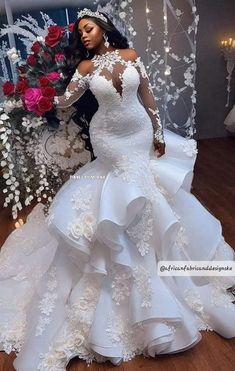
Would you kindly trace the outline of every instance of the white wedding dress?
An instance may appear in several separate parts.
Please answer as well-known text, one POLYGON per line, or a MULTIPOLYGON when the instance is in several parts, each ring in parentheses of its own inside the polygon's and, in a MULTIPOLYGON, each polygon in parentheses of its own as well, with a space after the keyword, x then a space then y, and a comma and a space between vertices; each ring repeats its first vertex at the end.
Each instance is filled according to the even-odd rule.
POLYGON ((12 350, 18 353, 13 365, 17 371, 65 371, 69 360, 77 356, 89 363, 93 361, 102 362, 109 360, 115 364, 132 359, 137 354, 152 356, 183 351, 197 344, 202 336, 200 330, 213 330, 226 338, 235 337, 235 314, 234 295, 225 290, 235 284, 235 277, 224 277, 162 276, 157 274, 157 262, 161 260, 234 260, 234 250, 223 240, 220 222, 204 208, 190 192, 196 153, 195 141, 186 139, 165 130, 166 154, 158 159, 153 148, 153 127, 160 130, 158 114, 144 66, 139 57, 134 61, 126 61, 117 50, 100 55, 95 55, 92 60, 93 71, 84 76, 77 69, 64 97, 55 97, 58 107, 70 106, 89 87, 100 105, 90 124, 90 136, 96 159, 82 167, 63 186, 54 198, 48 216, 44 216, 42 204, 38 204, 29 215, 25 224, 10 234, 2 248, 0 256, 0 348, 9 354, 12 350))

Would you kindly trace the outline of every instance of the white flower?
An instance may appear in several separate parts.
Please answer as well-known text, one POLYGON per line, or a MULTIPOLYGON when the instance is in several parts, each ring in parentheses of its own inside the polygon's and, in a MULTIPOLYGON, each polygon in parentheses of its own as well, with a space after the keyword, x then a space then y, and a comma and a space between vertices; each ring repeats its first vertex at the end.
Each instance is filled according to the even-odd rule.
POLYGON ((183 13, 180 9, 176 9, 175 12, 177 17, 180 17, 183 13))
POLYGON ((15 47, 12 48, 7 51, 7 55, 10 60, 14 63, 17 63, 20 59, 19 54, 18 56, 17 51, 15 47))
POLYGON ((120 12, 119 15, 121 19, 124 19, 126 17, 126 13, 124 12, 120 12))
POLYGON ((122 10, 123 9, 128 5, 127 2, 128 1, 122 1, 120 7, 121 5, 122 10))
POLYGON ((0 117, 0 119, 4 121, 9 119, 9 116, 7 114, 3 113, 0 117))
POLYGON ((84 224, 88 226, 94 225, 95 220, 92 214, 87 213, 87 214, 84 215, 83 220, 84 224))
POLYGON ((38 42, 44 42, 45 40, 45 38, 41 36, 37 36, 37 38, 36 38, 38 42))
POLYGON ((83 232, 83 227, 79 221, 77 222, 76 222, 70 225, 69 229, 72 236, 76 239, 80 238, 81 236, 82 238, 83 232))

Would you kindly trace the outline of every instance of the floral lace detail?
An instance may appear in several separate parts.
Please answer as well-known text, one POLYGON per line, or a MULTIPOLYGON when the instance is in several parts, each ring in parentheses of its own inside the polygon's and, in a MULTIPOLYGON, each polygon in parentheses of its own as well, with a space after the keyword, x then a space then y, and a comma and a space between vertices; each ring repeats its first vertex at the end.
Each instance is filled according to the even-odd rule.
POLYGON ((91 189, 91 184, 88 184, 84 186, 79 186, 79 188, 76 192, 72 197, 71 200, 73 204, 72 208, 78 210, 80 210, 85 211, 90 209, 91 200, 92 196, 91 189))
POLYGON ((47 290, 39 304, 39 308, 41 313, 38 323, 36 327, 36 332, 35 336, 37 336, 42 335, 46 328, 46 327, 51 321, 50 315, 53 310, 55 307, 55 302, 58 296, 56 292, 55 293, 57 286, 56 271, 56 267, 52 267, 48 273, 49 279, 46 285, 48 290, 47 290))
POLYGON ((92 61, 95 67, 98 68, 99 71, 105 69, 107 69, 111 74, 113 71, 113 66, 118 62, 116 61, 121 62, 122 59, 117 49, 115 50, 110 52, 110 51, 105 52, 107 53, 101 54, 96 54, 92 59, 92 61))
POLYGON ((226 281, 226 277, 218 277, 214 276, 216 277, 210 277, 210 280, 212 284, 211 299, 212 304, 217 307, 227 308, 228 309, 232 311, 235 311, 235 303, 234 305, 235 300, 234 295, 230 292, 226 290, 230 287, 229 286, 228 281, 226 281))
POLYGON ((210 325, 209 322, 209 316, 205 313, 203 304, 199 293, 195 290, 191 288, 189 288, 184 290, 184 298, 187 303, 191 309, 197 313, 197 317, 198 326, 202 329, 213 330, 210 325))
POLYGON ((150 115, 154 131, 154 139, 158 142, 162 143, 166 142, 164 140, 163 129, 160 117, 158 108, 156 106, 153 102, 152 98, 154 97, 153 95, 153 91, 148 77, 144 64, 140 58, 141 57, 137 57, 137 58, 134 65, 139 68, 140 73, 146 87, 148 87, 149 96, 150 100, 148 103, 146 102, 145 106, 150 113, 152 115, 150 115))
POLYGON ((2 349, 0 350, 4 350, 7 354, 9 354, 13 351, 14 352, 19 353, 24 343, 25 330, 26 326, 26 315, 21 312, 18 315, 14 320, 15 321, 11 321, 11 325, 10 327, 8 321, 4 326, 0 326, 0 342, 2 349))
POLYGON ((116 305, 120 306, 121 303, 125 302, 128 297, 129 297, 131 293, 132 281, 132 276, 131 272, 124 270, 118 265, 113 265, 113 266, 109 268, 109 274, 111 279, 112 297, 116 305))
MULTIPOLYGON (((143 62, 139 56, 133 61, 129 60, 127 61, 122 58, 117 49, 110 52, 108 51, 101 55, 95 55, 92 59, 95 69, 94 74, 100 74, 103 70, 107 70, 111 73, 113 73, 113 69, 116 64, 120 64, 126 67, 134 66, 139 73, 141 77, 140 84, 145 86, 145 93, 142 100, 146 109, 150 114, 151 119, 154 131, 154 138, 157 142, 164 143, 163 128, 162 126, 158 108, 156 106, 152 89, 145 67, 143 62), (146 92, 149 92, 147 97, 146 92)), ((125 69, 121 75, 119 72, 119 78, 122 86, 123 82, 123 76, 125 69)), ((119 98, 122 96, 118 93, 119 98)), ((106 79, 110 82, 111 80, 106 79)))
POLYGON ((124 318, 120 315, 118 315, 112 312, 109 318, 106 330, 107 334, 111 341, 115 344, 121 344, 123 349, 123 361, 128 361, 134 358, 136 355, 141 354, 144 348, 144 328, 141 322, 135 326, 131 326, 129 318, 124 318))
POLYGON ((71 200, 72 204, 72 208, 78 212, 78 215, 73 222, 70 222, 67 228, 71 236, 75 239, 79 239, 84 236, 88 241, 92 242, 94 233, 96 228, 96 220, 92 212, 90 211, 91 207, 92 197, 91 188, 91 184, 88 184, 80 187, 72 197, 71 200))
POLYGON ((129 226, 126 231, 129 236, 136 245, 138 250, 142 257, 149 253, 150 246, 149 241, 151 237, 153 234, 153 211, 151 202, 147 202, 145 209, 141 218, 134 226, 129 226))
POLYGON ((159 198, 159 192, 155 184, 154 175, 151 171, 150 164, 150 158, 142 153, 141 151, 133 151, 132 155, 131 157, 127 155, 122 155, 119 160, 116 161, 115 164, 112 164, 112 171, 114 175, 119 176, 123 180, 128 183, 136 183, 148 198, 156 203, 158 202, 159 198))
POLYGON ((141 306, 147 308, 152 306, 151 300, 152 298, 153 291, 151 285, 151 277, 150 272, 146 270, 143 266, 135 266, 133 269, 133 274, 134 280, 137 286, 137 288, 140 293, 142 297, 142 301, 141 306))
POLYGON ((160 181, 160 176, 156 174, 154 176, 156 186, 159 191, 167 200, 169 203, 171 200, 171 196, 162 185, 160 181))
POLYGON ((81 213, 77 219, 73 222, 69 224, 68 229, 71 236, 75 239, 80 239, 81 237, 85 237, 88 241, 92 242, 93 240, 94 233, 96 228, 96 221, 92 213, 90 212, 86 212, 88 213, 81 213))
POLYGON ((183 148, 183 152, 189 157, 192 157, 198 153, 197 146, 197 142, 193 139, 188 139, 186 143, 182 144, 183 148))
POLYGON ((188 241, 188 237, 187 237, 185 228, 182 226, 180 226, 174 245, 180 250, 182 250, 184 251, 186 247, 187 247, 189 243, 188 241))
POLYGON ((64 327, 61 331, 61 333, 55 343, 49 347, 48 353, 39 355, 42 360, 38 366, 37 370, 42 371, 65 371, 67 365, 69 360, 77 356, 82 359, 83 359, 89 364, 96 359, 94 353, 89 348, 88 342, 89 338, 89 333, 100 292, 100 281, 95 277, 91 277, 88 275, 84 277, 84 289, 82 294, 76 303, 66 306, 67 316, 67 320, 64 327))

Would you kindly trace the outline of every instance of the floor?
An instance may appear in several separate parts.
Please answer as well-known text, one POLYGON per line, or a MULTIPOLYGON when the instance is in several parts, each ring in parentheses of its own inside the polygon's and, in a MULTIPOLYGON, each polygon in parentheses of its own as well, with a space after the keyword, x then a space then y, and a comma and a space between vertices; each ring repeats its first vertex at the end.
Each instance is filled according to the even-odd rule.
MULTIPOLYGON (((199 152, 195 168, 195 174, 192 191, 202 204, 209 209, 211 213, 221 221, 225 240, 235 248, 235 138, 220 138, 218 139, 208 139, 198 141, 199 152)), ((86 363, 76 358, 70 361, 66 371, 101 371, 105 370, 130 371, 142 370, 149 371, 180 371, 184 369, 188 371, 229 371, 235 369, 235 338, 229 341, 214 333, 204 331, 202 340, 194 347, 184 352, 173 355, 166 355, 158 356, 153 359, 140 356, 129 362, 124 363, 119 366, 114 366, 110 363, 102 364, 92 364, 88 369, 86 363)), ((2 208, 3 200, 1 194, 0 199, 0 224, 1 226, 0 241, 1 246, 8 235, 14 228, 14 223, 8 210, 2 208)), ((14 371, 12 364, 15 357, 13 353, 8 355, 0 351, 0 371, 14 371)), ((19 216, 24 220, 31 207, 29 207, 19 216)))

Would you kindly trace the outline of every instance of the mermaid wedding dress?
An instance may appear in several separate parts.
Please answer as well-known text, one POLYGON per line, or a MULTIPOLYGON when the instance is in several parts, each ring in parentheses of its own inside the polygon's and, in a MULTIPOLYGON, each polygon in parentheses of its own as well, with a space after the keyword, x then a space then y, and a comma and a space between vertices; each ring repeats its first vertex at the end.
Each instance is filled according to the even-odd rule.
POLYGON ((55 98, 58 107, 70 106, 90 87, 100 106, 90 124, 90 136, 96 159, 82 167, 63 186, 55 196, 47 216, 43 212, 43 204, 36 205, 23 226, 11 233, 0 251, 0 348, 8 353, 14 350, 17 354, 14 364, 16 371, 65 371, 69 360, 77 356, 89 363, 110 361, 115 364, 130 360, 138 354, 149 356, 183 351, 197 344, 201 338, 201 330, 212 330, 227 338, 235 337, 235 313, 234 296, 225 289, 235 284, 235 277, 162 276, 157 273, 157 263, 161 260, 234 260, 234 250, 223 240, 220 222, 206 210, 190 192, 196 153, 195 141, 186 139, 165 130, 166 154, 157 159, 153 146, 153 127, 161 141, 161 126, 148 78, 143 64, 139 57, 134 61, 125 61, 117 50, 101 55, 95 55, 92 60, 93 71, 84 76, 77 69, 64 96, 55 98))

